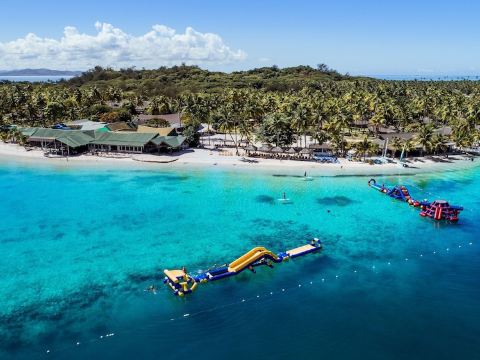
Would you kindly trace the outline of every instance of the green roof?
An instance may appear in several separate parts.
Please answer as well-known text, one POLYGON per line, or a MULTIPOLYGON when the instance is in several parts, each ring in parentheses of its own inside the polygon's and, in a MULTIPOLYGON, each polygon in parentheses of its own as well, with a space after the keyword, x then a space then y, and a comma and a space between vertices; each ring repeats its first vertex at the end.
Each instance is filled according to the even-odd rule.
POLYGON ((101 145, 113 145, 136 146, 144 146, 152 140, 158 134, 142 133, 133 133, 99 132, 95 132, 95 139, 90 143, 101 145))
POLYGON ((66 130, 43 128, 39 128, 30 135, 29 140, 40 140, 44 139, 48 140, 52 140, 54 139, 70 147, 74 148, 87 145, 93 140, 93 132, 90 133, 79 130, 66 130))
POLYGON ((31 127, 27 128, 21 128, 19 129, 22 134, 29 137, 33 135, 38 128, 34 127, 31 127))
POLYGON ((183 136, 160 136, 156 133, 113 132, 101 130, 90 130, 86 131, 78 130, 65 130, 45 128, 25 128, 21 130, 24 135, 29 136, 29 141, 51 141, 55 140, 73 148, 88 145, 86 144, 132 146, 144 146, 150 142, 155 145, 164 145, 173 148, 178 148, 183 144, 186 138, 183 136))
POLYGON ((180 147, 183 143, 185 141, 186 137, 182 136, 158 136, 152 140, 152 144, 153 143, 158 146, 159 145, 165 145, 172 148, 176 148, 180 147))

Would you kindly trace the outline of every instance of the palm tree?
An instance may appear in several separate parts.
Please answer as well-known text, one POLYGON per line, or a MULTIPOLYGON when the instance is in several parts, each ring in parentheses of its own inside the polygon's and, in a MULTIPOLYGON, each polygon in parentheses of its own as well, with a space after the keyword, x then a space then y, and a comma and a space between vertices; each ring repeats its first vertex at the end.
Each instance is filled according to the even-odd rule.
POLYGON ((447 140, 445 136, 441 134, 437 134, 433 137, 432 142, 432 146, 435 152, 445 153, 447 150, 448 149, 447 140))
POLYGON ((381 126, 385 124, 385 119, 383 113, 384 112, 375 112, 375 114, 370 118, 369 123, 374 129, 374 132, 375 136, 378 136, 379 129, 380 127, 381 126))
POLYGON ((428 125, 423 125, 419 128, 419 132, 416 135, 416 139, 418 143, 418 144, 422 146, 422 156, 423 154, 424 153, 428 153, 432 148, 433 142, 432 144, 433 136, 433 130, 432 126, 428 125))
POLYGON ((405 151, 405 157, 407 157, 409 153, 415 149, 415 147, 414 143, 412 139, 409 139, 404 142, 403 150, 405 151))
POLYGON ((302 104, 300 104, 295 111, 293 115, 293 123, 298 135, 302 134, 304 139, 304 147, 307 147, 307 138, 306 140, 308 130, 311 125, 311 113, 308 107, 302 104))
POLYGON ((365 162, 367 153, 369 153, 373 148, 374 147, 372 142, 369 140, 367 136, 365 136, 362 141, 356 144, 355 147, 359 153, 363 155, 363 159, 365 162))
POLYGON ((393 153, 393 157, 394 159, 397 153, 397 152, 401 152, 403 148, 404 144, 404 142, 398 137, 393 137, 392 142, 392 144, 391 144, 394 150, 393 153))

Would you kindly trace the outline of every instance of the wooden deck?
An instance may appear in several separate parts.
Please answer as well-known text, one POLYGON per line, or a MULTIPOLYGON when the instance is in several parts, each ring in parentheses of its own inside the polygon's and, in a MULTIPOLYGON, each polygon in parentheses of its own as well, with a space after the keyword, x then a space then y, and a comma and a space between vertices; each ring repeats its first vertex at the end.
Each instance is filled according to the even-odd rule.
POLYGON ((316 249, 316 247, 309 244, 290 250, 286 251, 287 254, 291 257, 296 256, 309 251, 316 249))

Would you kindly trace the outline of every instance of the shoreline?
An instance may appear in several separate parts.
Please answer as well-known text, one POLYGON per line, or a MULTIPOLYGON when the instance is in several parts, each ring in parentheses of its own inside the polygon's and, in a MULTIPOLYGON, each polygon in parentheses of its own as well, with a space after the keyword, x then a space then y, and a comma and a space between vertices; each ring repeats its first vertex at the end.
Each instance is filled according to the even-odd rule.
POLYGON ((393 175, 410 175, 462 170, 478 166, 478 161, 470 161, 465 155, 453 155, 447 159, 442 157, 416 158, 409 158, 409 167, 405 168, 397 164, 380 164, 371 165, 367 163, 339 159, 340 163, 332 164, 304 161, 256 158, 248 158, 248 162, 241 160, 245 157, 233 155, 233 150, 222 152, 206 149, 194 149, 179 154, 169 155, 160 155, 136 154, 125 157, 121 156, 113 158, 91 155, 82 155, 66 158, 48 158, 44 156, 42 151, 36 149, 28 151, 23 147, 15 144, 0 143, 0 163, 10 163, 40 166, 44 165, 58 167, 62 169, 85 168, 112 170, 116 169, 131 170, 171 170, 219 168, 237 171, 258 171, 263 173, 295 175, 302 176, 305 172, 310 176, 370 176, 393 175))

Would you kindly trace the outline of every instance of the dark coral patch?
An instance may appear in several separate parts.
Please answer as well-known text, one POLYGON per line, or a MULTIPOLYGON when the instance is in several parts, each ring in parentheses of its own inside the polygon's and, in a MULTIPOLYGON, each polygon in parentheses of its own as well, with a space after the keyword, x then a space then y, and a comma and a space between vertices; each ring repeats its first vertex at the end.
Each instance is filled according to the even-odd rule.
POLYGON ((260 203, 273 204, 275 199, 271 196, 267 195, 259 195, 255 197, 255 201, 260 203))
POLYGON ((356 201, 349 198, 345 196, 334 196, 332 197, 328 197, 318 198, 316 199, 317 203, 321 205, 332 206, 347 206, 352 204, 356 202, 356 201))

